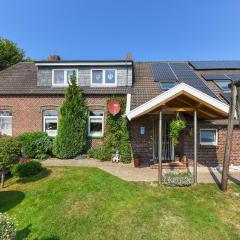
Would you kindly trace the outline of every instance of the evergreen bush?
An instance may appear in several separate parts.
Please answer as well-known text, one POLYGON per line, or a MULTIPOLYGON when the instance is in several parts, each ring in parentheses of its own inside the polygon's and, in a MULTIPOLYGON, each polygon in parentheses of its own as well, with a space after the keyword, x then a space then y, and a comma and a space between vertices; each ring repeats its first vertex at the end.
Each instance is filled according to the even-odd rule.
POLYGON ((25 177, 33 176, 40 172, 43 169, 41 163, 37 161, 29 161, 25 162, 20 162, 16 164, 12 167, 11 172, 14 176, 25 177))
POLYGON ((76 77, 74 74, 71 78, 71 83, 67 89, 65 100, 60 110, 60 117, 58 129, 58 133, 54 141, 53 148, 53 152, 56 157, 69 159, 83 153, 87 140, 87 129, 88 113, 87 109, 81 88, 77 87, 76 77))
POLYGON ((104 161, 111 160, 112 158, 112 154, 111 150, 108 149, 104 146, 100 146, 92 148, 88 151, 88 157, 91 158, 100 159, 98 160, 104 161))

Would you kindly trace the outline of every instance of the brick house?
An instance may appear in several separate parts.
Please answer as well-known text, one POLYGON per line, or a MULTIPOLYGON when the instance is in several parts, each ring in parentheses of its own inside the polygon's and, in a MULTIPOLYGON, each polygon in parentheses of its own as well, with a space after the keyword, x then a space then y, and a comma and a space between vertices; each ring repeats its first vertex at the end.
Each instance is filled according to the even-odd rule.
MULTIPOLYGON (((0 133, 16 136, 27 131, 45 131, 51 136, 57 135, 58 115, 59 108, 64 100, 64 93, 72 73, 76 73, 78 85, 82 87, 89 110, 88 130, 89 140, 89 147, 100 144, 104 135, 104 129, 107 110, 107 100, 113 96, 125 96, 127 101, 126 114, 130 122, 131 140, 133 153, 141 153, 143 163, 150 160, 157 161, 161 151, 162 161, 171 162, 178 157, 190 163, 196 157, 199 164, 210 165, 215 165, 222 162, 223 158, 227 126, 227 118, 231 93, 228 86, 231 81, 240 80, 240 61, 171 62, 134 62, 130 60, 102 61, 62 61, 57 58, 46 61, 26 62, 20 63, 0 72, 0 133), (174 147, 169 136, 169 124, 171 120, 177 118, 184 119, 187 123, 187 128, 182 132, 180 144, 174 147)), ((231 156, 231 163, 240 164, 240 146, 239 141, 240 133, 236 122, 234 130, 233 145, 231 156)))

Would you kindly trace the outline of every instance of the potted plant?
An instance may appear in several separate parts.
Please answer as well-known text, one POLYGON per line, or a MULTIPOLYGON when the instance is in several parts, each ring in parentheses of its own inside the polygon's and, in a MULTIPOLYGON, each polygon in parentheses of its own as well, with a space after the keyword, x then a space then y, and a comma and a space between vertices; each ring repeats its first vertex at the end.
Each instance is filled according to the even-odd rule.
POLYGON ((134 154, 133 157, 134 167, 139 167, 141 162, 141 155, 138 153, 134 154))

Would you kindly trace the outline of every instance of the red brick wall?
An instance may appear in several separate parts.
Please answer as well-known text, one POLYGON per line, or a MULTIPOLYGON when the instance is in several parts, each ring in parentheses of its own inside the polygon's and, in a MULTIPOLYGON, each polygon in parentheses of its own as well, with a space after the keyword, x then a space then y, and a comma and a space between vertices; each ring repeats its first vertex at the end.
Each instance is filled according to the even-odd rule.
POLYGON ((153 150, 153 119, 150 117, 145 116, 143 117, 136 119, 138 120, 133 120, 130 122, 131 136, 131 141, 132 149, 133 153, 137 153, 141 154, 141 157, 143 161, 147 161, 152 158, 153 150), (140 134, 140 127, 145 127, 145 134, 143 135, 140 134))
MULTIPOLYGON (((209 166, 214 166, 220 163, 222 163, 224 154, 227 128, 224 126, 219 126, 208 124, 198 124, 198 164, 201 164, 209 166), (200 128, 214 128, 218 129, 218 146, 201 146, 199 143, 199 134, 200 128)), ((143 161, 147 161, 152 158, 153 136, 153 129, 152 131, 153 123, 153 119, 149 116, 145 116, 131 121, 131 141, 133 153, 140 153, 142 157, 143 161), (140 129, 141 125, 145 127, 145 134, 143 135, 140 134, 140 129)), ((193 155, 193 133, 192 126, 189 126, 184 132, 182 135, 182 146, 177 146, 182 152, 182 154, 186 155, 190 164, 192 163, 193 155)), ((235 126, 233 137, 233 144, 231 154, 231 163, 240 165, 240 130, 235 126)))
MULTIPOLYGON (((11 110, 13 111, 13 136, 17 136, 25 132, 30 131, 43 131, 43 119, 42 115, 44 110, 49 109, 59 109, 64 100, 63 96, 54 97, 42 96, 24 96, 20 97, 0 97, 0 109, 11 110)), ((91 109, 96 107, 101 108, 106 112, 107 106, 107 100, 110 96, 99 96, 94 95, 86 97, 86 103, 91 109)), ((90 147, 98 145, 102 143, 102 139, 89 139, 88 147, 90 147)))
POLYGON ((46 109, 57 109, 61 105, 63 101, 63 97, 5 97, 0 99, 0 109, 8 109, 13 111, 13 136, 16 136, 28 131, 42 131, 43 127, 42 111, 46 109))

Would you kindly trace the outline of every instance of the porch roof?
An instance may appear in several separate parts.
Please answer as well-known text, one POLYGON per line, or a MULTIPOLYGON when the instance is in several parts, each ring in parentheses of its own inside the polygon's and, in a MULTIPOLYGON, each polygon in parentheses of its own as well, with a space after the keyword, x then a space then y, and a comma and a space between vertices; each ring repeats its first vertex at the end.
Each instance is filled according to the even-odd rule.
POLYGON ((142 116, 146 114, 153 114, 161 110, 171 112, 186 112, 192 115, 194 110, 198 110, 198 117, 205 119, 220 119, 227 118, 229 110, 229 106, 221 101, 206 94, 195 88, 184 83, 181 83, 169 90, 164 92, 156 97, 141 105, 127 113, 127 116, 129 120, 142 116))

